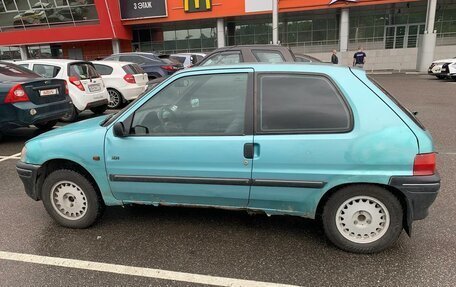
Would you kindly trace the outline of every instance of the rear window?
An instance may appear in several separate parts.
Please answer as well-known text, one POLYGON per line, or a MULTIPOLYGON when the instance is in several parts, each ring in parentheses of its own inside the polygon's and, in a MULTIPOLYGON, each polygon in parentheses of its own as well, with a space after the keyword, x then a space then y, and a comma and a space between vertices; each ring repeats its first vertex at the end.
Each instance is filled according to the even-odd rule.
POLYGON ((23 67, 13 64, 8 64, 4 62, 0 63, 0 80, 9 80, 12 78, 19 78, 17 77, 26 78, 35 78, 39 77, 39 75, 23 67))
POLYGON ((109 66, 100 64, 94 64, 94 66, 97 71, 100 75, 111 75, 113 71, 113 68, 109 66))
POLYGON ((61 69, 60 67, 52 65, 42 64, 34 64, 33 67, 33 71, 45 78, 55 78, 61 69))
POLYGON ((98 73, 92 65, 88 63, 76 63, 74 64, 70 64, 69 72, 69 76, 75 76, 82 80, 86 79, 97 78, 101 76, 98 73))
POLYGON ((242 62, 241 52, 237 51, 229 51, 231 52, 227 52, 213 55, 208 58, 200 65, 203 66, 221 65, 225 65, 236 64, 242 62))
POLYGON ((184 64, 184 63, 186 59, 186 57, 180 56, 170 56, 170 58, 177 61, 182 64, 184 64))
POLYGON ((413 113, 404 106, 392 95, 375 80, 372 78, 368 76, 369 80, 378 88, 405 113, 414 123, 418 125, 421 129, 426 130, 424 126, 413 113))
POLYGON ((122 67, 125 72, 125 73, 130 74, 142 74, 146 73, 144 71, 139 65, 135 64, 129 64, 122 67))
POLYGON ((257 50, 253 50, 252 52, 257 60, 258 62, 267 63, 280 63, 285 62, 285 60, 281 52, 277 51, 271 51, 257 50))

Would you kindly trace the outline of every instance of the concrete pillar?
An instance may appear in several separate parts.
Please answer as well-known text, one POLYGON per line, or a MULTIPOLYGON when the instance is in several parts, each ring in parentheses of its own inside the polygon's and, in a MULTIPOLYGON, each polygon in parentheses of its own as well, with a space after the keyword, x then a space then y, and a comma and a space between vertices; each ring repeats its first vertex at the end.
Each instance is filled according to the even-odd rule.
POLYGON ((425 72, 434 59, 434 55, 436 43, 437 35, 434 29, 435 18, 436 12, 437 0, 428 0, 426 22, 426 29, 423 35, 420 35, 418 39, 417 65, 417 70, 421 72, 425 72))
POLYGON ((116 54, 121 52, 120 49, 120 41, 117 39, 112 39, 112 46, 113 54, 116 54))
POLYGON ((278 0, 271 0, 272 2, 272 44, 278 45, 278 0))
POLYGON ((20 50, 21 60, 26 60, 28 59, 27 46, 24 45, 19 47, 20 50))
POLYGON ((345 9, 341 9, 341 13, 339 31, 340 33, 339 38, 340 52, 344 52, 348 51, 349 31, 349 9, 347 8, 343 8, 345 9))
POLYGON ((217 18, 217 42, 218 48, 221 48, 226 46, 225 41, 225 29, 224 20, 223 18, 219 18, 218 20, 217 18))

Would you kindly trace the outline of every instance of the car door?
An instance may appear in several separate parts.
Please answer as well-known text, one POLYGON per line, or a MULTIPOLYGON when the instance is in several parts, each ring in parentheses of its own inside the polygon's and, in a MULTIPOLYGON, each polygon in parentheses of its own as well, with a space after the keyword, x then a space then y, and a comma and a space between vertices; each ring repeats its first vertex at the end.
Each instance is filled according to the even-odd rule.
POLYGON ((249 69, 232 69, 220 71, 188 72, 180 75, 162 89, 154 92, 153 96, 146 96, 137 101, 130 113, 119 118, 129 134, 123 138, 114 136, 112 128, 107 132, 105 146, 106 167, 112 192, 115 197, 126 202, 151 202, 155 204, 175 204, 238 207, 246 207, 249 195, 252 165, 252 161, 244 156, 244 150, 253 145, 253 71, 249 69))
POLYGON ((254 141, 255 150, 253 163, 252 186, 249 207, 290 214, 305 215, 313 214, 319 199, 324 191, 325 185, 336 177, 353 168, 346 157, 350 155, 353 135, 351 132, 353 123, 351 110, 342 94, 329 78, 320 74, 264 73, 257 77, 256 122, 254 141))

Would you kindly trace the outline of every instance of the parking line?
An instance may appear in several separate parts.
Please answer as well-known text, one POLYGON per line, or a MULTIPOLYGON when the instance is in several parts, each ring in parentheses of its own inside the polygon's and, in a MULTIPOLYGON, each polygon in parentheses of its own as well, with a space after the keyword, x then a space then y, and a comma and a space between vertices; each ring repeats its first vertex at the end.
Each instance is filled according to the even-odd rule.
POLYGON ((0 259, 14 261, 29 263, 78 269, 127 275, 182 282, 219 286, 240 287, 298 287, 295 285, 290 285, 273 283, 256 281, 214 276, 188 273, 149 268, 137 267, 80 260, 55 257, 42 256, 29 254, 9 252, 0 251, 0 259))
POLYGON ((20 157, 21 153, 18 153, 10 156, 2 157, 0 160, 0 162, 5 161, 11 159, 20 159, 20 157))

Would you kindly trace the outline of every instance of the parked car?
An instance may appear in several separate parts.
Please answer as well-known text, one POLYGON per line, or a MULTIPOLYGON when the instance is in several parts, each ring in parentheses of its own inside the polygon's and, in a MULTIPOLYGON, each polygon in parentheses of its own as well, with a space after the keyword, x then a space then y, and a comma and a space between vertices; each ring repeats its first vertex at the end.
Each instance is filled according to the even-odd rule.
POLYGON ((245 62, 279 63, 288 62, 296 62, 293 53, 286 47, 275 45, 247 45, 241 46, 234 46, 219 48, 206 56, 202 61, 194 65, 197 66, 202 66, 225 65, 235 64, 245 62))
POLYGON ((120 107, 125 103, 135 99, 147 89, 148 76, 138 64, 126 62, 106 61, 92 61, 95 68, 102 78, 108 91, 110 97, 108 105, 108 108, 116 109, 120 107))
POLYGON ((129 53, 124 53, 114 54, 102 60, 129 62, 132 62, 137 64, 147 73, 150 80, 155 78, 166 77, 171 75, 184 67, 180 64, 175 63, 165 59, 161 59, 158 55, 152 53, 136 52, 129 53))
POLYGON ((190 67, 196 64, 202 60, 206 55, 207 54, 201 53, 180 53, 178 54, 172 54, 171 53, 170 58, 174 59, 178 61, 186 68, 190 67))
POLYGON ((71 111, 71 100, 68 95, 68 89, 65 81, 56 79, 45 79, 29 70, 13 64, 0 61, 0 137, 5 132, 11 129, 33 125, 40 129, 50 129, 56 124, 58 119, 71 111))
POLYGON ((295 61, 297 62, 301 62, 310 63, 312 62, 321 63, 322 61, 316 58, 309 55, 299 54, 294 54, 295 56, 295 61))
POLYGON ((456 81, 456 57, 454 58, 448 59, 444 59, 433 61, 428 70, 428 74, 436 76, 439 79, 444 79, 448 77, 456 81))
POLYGON ((42 200, 47 211, 60 225, 73 228, 86 228, 96 222, 107 205, 141 204, 206 207, 247 210, 274 215, 289 215, 321 219, 327 237, 339 248, 352 252, 371 253, 385 249, 396 241, 404 227, 409 233, 414 220, 425 218, 440 186, 440 178, 436 171, 435 152, 431 136, 412 114, 387 93, 367 78, 364 70, 328 65, 297 65, 243 64, 239 65, 189 69, 172 76, 117 114, 88 120, 45 133, 27 142, 16 168, 28 194, 33 200, 42 200))
POLYGON ((85 110, 90 110, 96 114, 102 114, 107 110, 109 95, 105 85, 101 77, 95 69, 92 63, 86 61, 57 59, 44 59, 40 60, 29 60, 15 62, 19 65, 29 69, 46 78, 62 79, 68 81, 69 92, 73 105, 72 111, 61 119, 65 121, 75 121, 79 113, 85 110))

